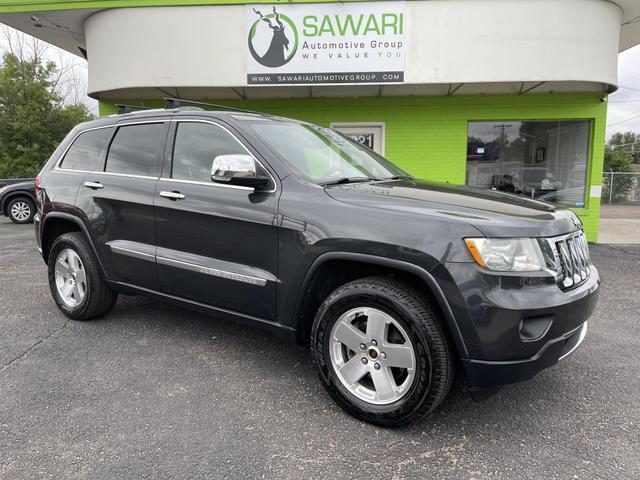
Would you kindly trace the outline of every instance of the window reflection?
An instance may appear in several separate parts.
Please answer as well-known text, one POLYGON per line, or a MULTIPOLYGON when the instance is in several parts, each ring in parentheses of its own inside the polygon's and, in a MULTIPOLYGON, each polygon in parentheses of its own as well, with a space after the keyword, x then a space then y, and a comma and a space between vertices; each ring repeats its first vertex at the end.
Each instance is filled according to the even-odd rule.
POLYGON ((590 121, 520 121, 468 122, 467 168, 467 185, 483 188, 498 190, 544 200, 568 207, 583 207, 585 199, 586 181, 590 132, 590 121))

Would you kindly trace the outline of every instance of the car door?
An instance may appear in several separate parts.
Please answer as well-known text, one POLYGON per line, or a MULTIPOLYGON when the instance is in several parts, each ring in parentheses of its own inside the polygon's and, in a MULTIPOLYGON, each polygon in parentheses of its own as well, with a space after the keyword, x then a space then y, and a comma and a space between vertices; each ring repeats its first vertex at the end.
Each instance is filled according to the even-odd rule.
POLYGON ((68 144, 53 168, 47 172, 43 185, 50 203, 56 205, 56 209, 62 209, 69 213, 83 213, 79 210, 74 210, 69 206, 75 206, 78 192, 81 188, 86 175, 102 166, 107 145, 113 133, 113 127, 108 125, 77 132, 73 139, 68 144))
POLYGON ((105 162, 101 169, 90 172, 85 178, 78 195, 77 205, 86 213, 91 235, 110 279, 140 287, 157 290, 158 284, 155 256, 156 241, 155 236, 154 198, 156 185, 159 176, 169 122, 167 117, 136 122, 116 124, 114 133, 107 150, 105 162))
POLYGON ((274 319, 277 275, 277 229, 274 224, 277 208, 278 191, 274 176, 265 169, 264 173, 270 176, 270 185, 261 192, 254 192, 252 188, 225 185, 211 181, 211 167, 215 157, 224 154, 244 154, 251 153, 227 127, 213 121, 190 119, 172 120, 162 176, 157 185, 155 202, 156 208, 157 260, 160 286, 163 292, 204 304, 266 319, 274 319))

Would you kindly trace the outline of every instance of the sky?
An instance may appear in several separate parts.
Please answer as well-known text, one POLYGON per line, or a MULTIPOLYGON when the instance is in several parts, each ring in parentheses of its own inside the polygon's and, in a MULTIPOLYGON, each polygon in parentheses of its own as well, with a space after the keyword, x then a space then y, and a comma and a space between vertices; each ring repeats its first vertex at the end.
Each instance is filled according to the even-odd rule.
POLYGON ((607 134, 607 139, 614 133, 618 131, 631 131, 640 132, 640 44, 619 54, 618 59, 618 90, 608 97, 607 134))
MULTIPOLYGON (((607 131, 606 136, 607 140, 614 133, 620 131, 631 131, 640 132, 640 44, 619 54, 618 69, 618 90, 609 96, 608 101, 607 131)), ((50 45, 47 50, 47 55, 51 60, 68 64, 74 63, 78 66, 74 70, 86 86, 87 74, 87 62, 83 59, 50 45)), ((94 115, 98 115, 97 101, 85 96, 83 101, 94 115)), ((0 36, 0 52, 6 50, 6 43, 0 36)))
MULTIPOLYGON (((86 95, 87 81, 87 61, 83 58, 79 57, 57 47, 41 42, 46 49, 44 54, 45 58, 54 62, 58 65, 63 65, 70 75, 77 79, 77 83, 83 91, 80 94, 80 99, 87 107, 93 115, 98 115, 98 102, 86 95)), ((17 36, 21 36, 29 41, 32 37, 9 27, 0 24, 0 55, 8 50, 8 42, 7 35, 11 36, 14 43, 17 36)))

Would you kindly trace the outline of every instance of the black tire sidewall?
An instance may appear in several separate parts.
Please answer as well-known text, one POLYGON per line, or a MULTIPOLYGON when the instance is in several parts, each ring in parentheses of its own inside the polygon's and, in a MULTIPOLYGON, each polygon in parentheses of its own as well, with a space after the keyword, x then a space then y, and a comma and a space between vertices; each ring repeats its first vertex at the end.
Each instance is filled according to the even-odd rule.
POLYGON ((86 248, 75 236, 69 235, 63 235, 54 241, 48 256, 48 277, 51 293, 57 305, 65 314, 71 318, 78 318, 82 316, 89 307, 94 290, 94 274, 87 268, 88 262, 86 255, 86 248), (75 307, 69 307, 61 298, 56 285, 55 276, 55 266, 59 253, 63 250, 68 248, 71 249, 80 257, 85 271, 87 287, 85 296, 80 304, 75 307))
POLYGON ((315 360, 325 387, 342 408, 359 417, 378 424, 392 424, 401 422, 420 409, 427 398, 431 383, 433 365, 430 352, 430 341, 423 328, 414 319, 416 313, 392 296, 362 288, 344 290, 336 295, 330 295, 327 302, 319 312, 312 338, 315 360), (336 321, 347 311, 359 307, 372 307, 380 309, 398 321, 407 333, 416 353, 416 370, 413 384, 405 395, 396 402, 386 405, 376 405, 360 400, 349 392, 342 384, 331 363, 329 348, 330 333, 336 321))
POLYGON ((11 221, 17 224, 27 224, 32 222, 35 215, 35 205, 34 201, 30 198, 26 197, 15 197, 10 200, 7 207, 7 215, 11 221), (25 220, 19 220, 14 217, 11 212, 13 205, 18 202, 22 202, 26 203, 29 207, 30 211, 29 217, 25 220))

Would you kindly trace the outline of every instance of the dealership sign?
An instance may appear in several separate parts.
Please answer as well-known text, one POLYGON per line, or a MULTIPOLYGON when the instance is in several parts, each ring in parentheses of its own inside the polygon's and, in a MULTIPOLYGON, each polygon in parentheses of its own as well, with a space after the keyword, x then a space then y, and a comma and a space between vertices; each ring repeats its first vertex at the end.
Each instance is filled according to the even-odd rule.
POLYGON ((319 84, 400 83, 404 81, 405 45, 405 2, 359 2, 348 3, 254 5, 246 5, 247 27, 247 81, 248 85, 301 84, 319 84))

